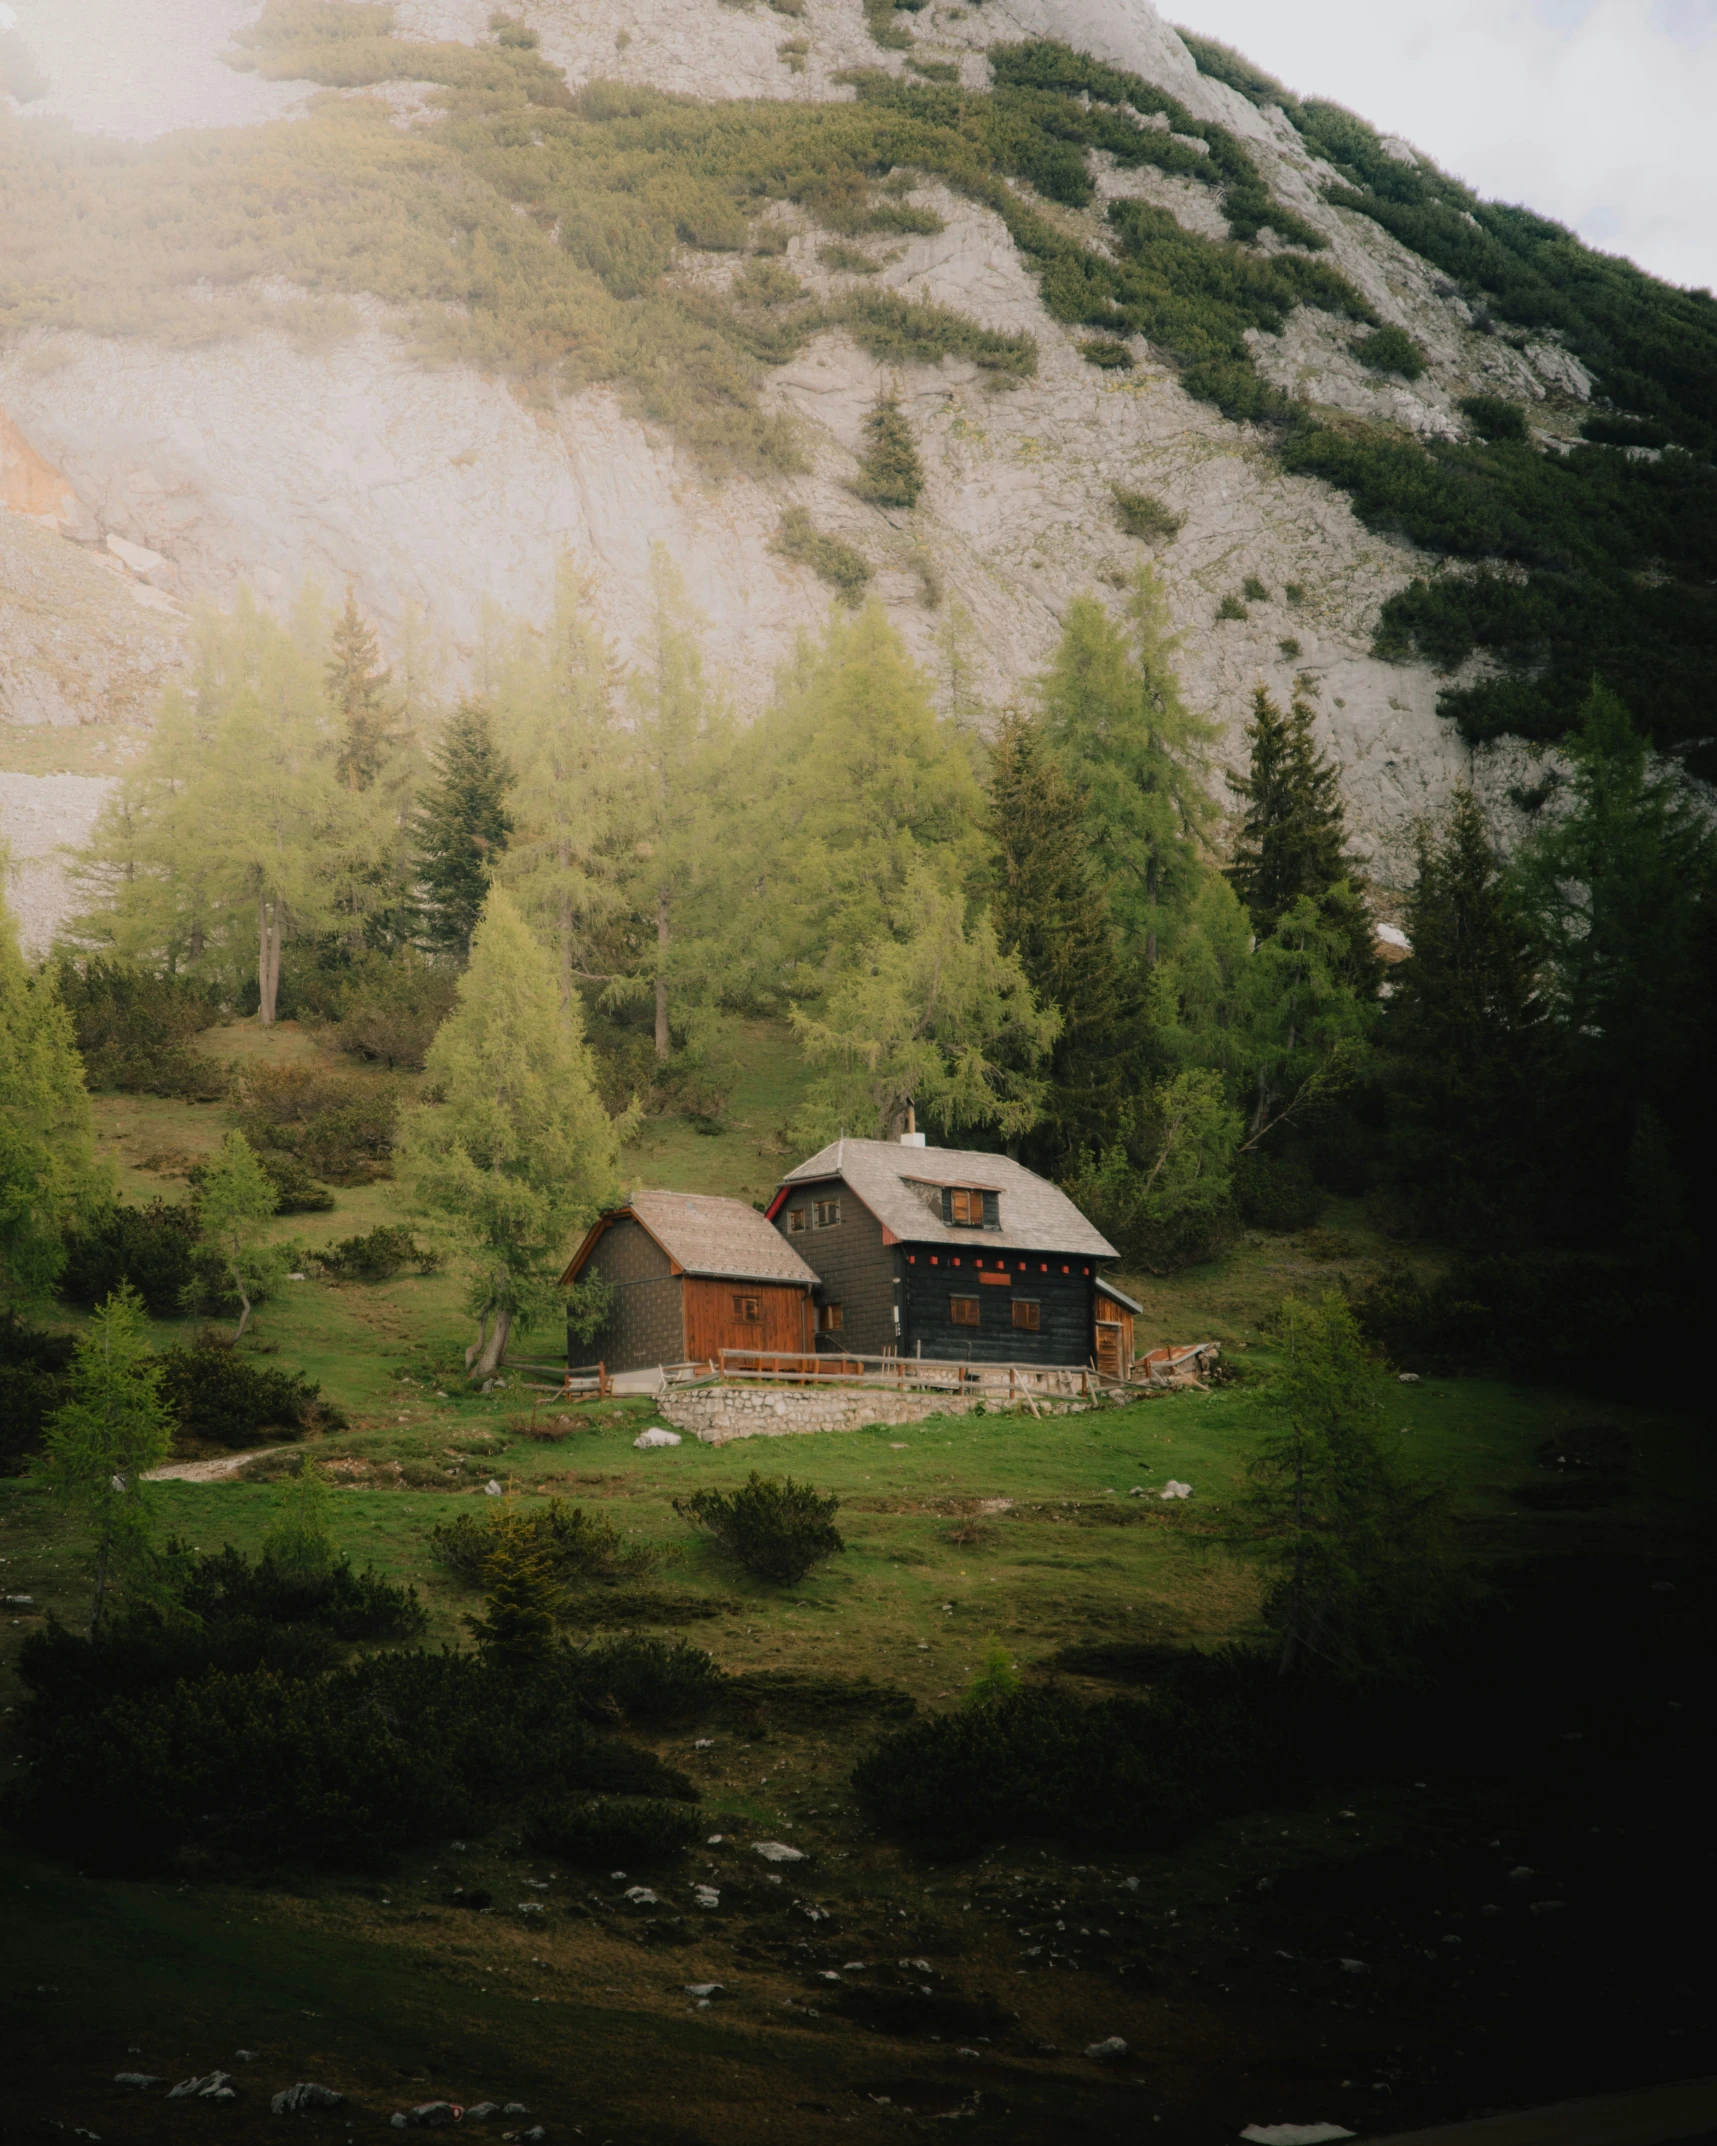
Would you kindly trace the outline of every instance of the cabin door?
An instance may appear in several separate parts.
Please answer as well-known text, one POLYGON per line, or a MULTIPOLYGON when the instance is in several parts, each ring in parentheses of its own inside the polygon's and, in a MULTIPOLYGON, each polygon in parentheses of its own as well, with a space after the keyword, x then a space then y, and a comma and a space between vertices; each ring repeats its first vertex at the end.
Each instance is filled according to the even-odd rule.
POLYGON ((1122 1377, 1122 1326, 1117 1322, 1099 1320, 1095 1322, 1096 1360, 1098 1370, 1101 1374, 1118 1379, 1122 1377))

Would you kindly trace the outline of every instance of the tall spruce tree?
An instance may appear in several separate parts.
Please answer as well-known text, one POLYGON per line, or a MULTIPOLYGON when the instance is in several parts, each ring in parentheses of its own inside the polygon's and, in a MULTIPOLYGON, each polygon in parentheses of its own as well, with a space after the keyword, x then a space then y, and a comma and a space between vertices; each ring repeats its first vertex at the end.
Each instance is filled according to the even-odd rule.
POLYGON ((879 395, 869 408, 864 425, 864 445, 856 488, 860 497, 880 506, 907 509, 915 506, 925 483, 925 472, 909 422, 894 393, 879 395))
POLYGON ((1351 978, 1358 987, 1375 989, 1377 970, 1363 873, 1346 852, 1347 833, 1337 768, 1318 751, 1312 728, 1316 712, 1299 692, 1284 716, 1265 687, 1256 688, 1248 733, 1249 763, 1246 773, 1229 781, 1246 806, 1228 877, 1248 909, 1259 940, 1267 939, 1301 896, 1310 896, 1349 939, 1351 978))
POLYGON ((1090 867, 1083 800, 1044 744, 1039 723, 1015 712, 1005 720, 993 749, 990 772, 991 909, 1000 948, 1018 959, 1039 1005, 1057 1011, 1062 1025, 1051 1058, 1043 1118, 1027 1139, 1029 1146, 1057 1175, 1078 1151, 1105 1139, 1127 1087, 1126 1033, 1133 1007, 1122 977, 1106 898, 1090 867))
POLYGON ((1463 786, 1438 824, 1421 826, 1416 839, 1416 876, 1404 911, 1412 955, 1396 969, 1380 1030, 1391 1069, 1394 1172, 1399 1188, 1433 1229, 1490 1246, 1518 1239, 1533 1227, 1554 1050, 1538 979, 1533 933, 1489 837, 1476 798, 1463 786))
POLYGON ((497 862, 506 848, 515 825, 506 800, 514 774, 494 741, 488 710, 481 703, 466 702, 448 723, 433 758, 436 778, 423 795, 415 822, 424 938, 433 946, 466 961, 497 862))

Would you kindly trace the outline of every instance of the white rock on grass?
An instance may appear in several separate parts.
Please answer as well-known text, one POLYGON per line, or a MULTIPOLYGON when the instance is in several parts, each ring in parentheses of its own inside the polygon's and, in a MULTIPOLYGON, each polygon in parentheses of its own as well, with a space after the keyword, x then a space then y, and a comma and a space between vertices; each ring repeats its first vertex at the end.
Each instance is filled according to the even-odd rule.
POLYGON ((679 1446, 682 1442, 680 1434, 657 1426, 646 1429, 633 1442, 635 1449, 650 1450, 679 1446))
POLYGON ((1255 2146, 1323 2146, 1323 2142, 1336 2141, 1356 2137, 1355 2133, 1346 2127, 1326 2122, 1309 2124, 1283 2123, 1268 2125, 1248 2125, 1239 2136, 1255 2146))
POLYGON ((774 1841, 762 1841, 753 1844, 754 1852, 769 1863, 791 1863, 806 1859, 804 1852, 790 1845, 774 1841))

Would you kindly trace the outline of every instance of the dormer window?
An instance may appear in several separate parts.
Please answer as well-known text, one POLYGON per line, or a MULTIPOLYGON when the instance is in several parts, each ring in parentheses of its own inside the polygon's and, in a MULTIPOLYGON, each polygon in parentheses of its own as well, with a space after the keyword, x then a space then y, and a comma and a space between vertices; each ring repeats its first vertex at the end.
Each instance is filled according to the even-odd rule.
POLYGON ((786 1221, 789 1234, 799 1234, 804 1232, 807 1226, 807 1211, 803 1206, 787 1209, 786 1221))
POLYGON ((999 1226, 998 1195, 979 1188, 955 1186, 943 1189, 943 1221, 950 1226, 977 1229, 999 1226))
POLYGON ((814 1223, 818 1229, 836 1226, 842 1221, 841 1204, 838 1198, 817 1199, 813 1204, 814 1223))

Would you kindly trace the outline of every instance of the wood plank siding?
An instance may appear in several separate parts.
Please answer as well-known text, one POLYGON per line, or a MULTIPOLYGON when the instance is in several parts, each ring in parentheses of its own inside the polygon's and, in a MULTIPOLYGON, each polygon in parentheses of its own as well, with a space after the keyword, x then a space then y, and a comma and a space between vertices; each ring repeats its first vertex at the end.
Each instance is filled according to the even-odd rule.
POLYGON ((810 1185, 794 1186, 774 1225, 821 1278, 816 1295, 819 1323, 814 1347, 821 1351, 847 1349, 863 1354, 881 1354, 895 1349, 901 1338, 896 1313, 896 1253, 880 1223, 839 1179, 810 1185), (829 1324, 829 1311, 838 1308, 839 1326, 829 1324))
POLYGON ((1134 1314, 1129 1305, 1119 1302, 1107 1293, 1099 1280, 1095 1297, 1096 1357, 1098 1369, 1111 1376, 1124 1379, 1130 1377, 1135 1353, 1134 1314))
POLYGON ((1016 1253, 950 1253, 945 1245, 912 1244, 902 1247, 903 1352, 938 1359, 1084 1366, 1091 1359, 1093 1347, 1093 1264, 1090 1260, 1033 1257, 1016 1253))
POLYGON ((716 1360, 722 1348, 769 1350, 794 1353, 810 1349, 805 1290, 797 1285, 686 1277, 681 1284, 684 1294, 685 1359, 716 1360))

